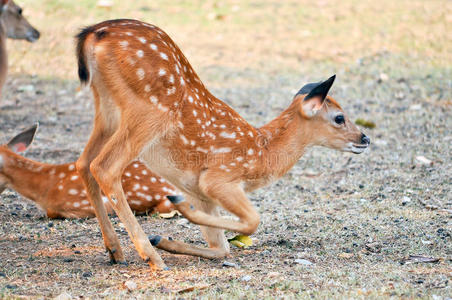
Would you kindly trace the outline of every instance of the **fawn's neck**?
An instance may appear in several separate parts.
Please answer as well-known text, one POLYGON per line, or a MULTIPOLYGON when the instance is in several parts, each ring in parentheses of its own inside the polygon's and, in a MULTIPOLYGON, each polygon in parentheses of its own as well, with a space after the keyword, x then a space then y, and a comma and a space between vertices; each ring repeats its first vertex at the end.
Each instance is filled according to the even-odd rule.
POLYGON ((0 97, 2 93, 2 88, 6 79, 8 64, 6 48, 6 33, 5 29, 1 20, 1 15, 0 18, 0 97))
POLYGON ((2 171, 9 179, 8 187, 12 188, 20 194, 34 201, 39 203, 41 198, 45 198, 50 187, 51 179, 53 176, 49 171, 54 170, 54 166, 36 162, 15 154, 14 156, 9 157, 8 162, 10 163, 5 163, 2 171))
POLYGON ((264 174, 276 179, 284 175, 300 158, 303 154, 306 148, 314 144, 313 132, 308 121, 302 118, 298 111, 299 101, 294 101, 283 113, 273 120, 259 129, 264 138, 264 145, 266 149, 263 155, 262 161, 264 165, 264 174))

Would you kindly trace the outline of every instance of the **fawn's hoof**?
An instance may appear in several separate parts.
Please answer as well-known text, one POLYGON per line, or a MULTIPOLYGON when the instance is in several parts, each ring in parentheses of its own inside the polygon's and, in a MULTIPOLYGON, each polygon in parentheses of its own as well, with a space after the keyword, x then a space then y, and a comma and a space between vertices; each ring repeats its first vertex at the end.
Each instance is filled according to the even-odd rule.
POLYGON ((152 246, 157 246, 161 240, 163 238, 159 235, 149 235, 148 238, 152 246))
POLYGON ((169 195, 167 196, 166 196, 168 200, 172 203, 176 205, 177 204, 181 203, 181 202, 185 201, 184 197, 180 195, 169 195))

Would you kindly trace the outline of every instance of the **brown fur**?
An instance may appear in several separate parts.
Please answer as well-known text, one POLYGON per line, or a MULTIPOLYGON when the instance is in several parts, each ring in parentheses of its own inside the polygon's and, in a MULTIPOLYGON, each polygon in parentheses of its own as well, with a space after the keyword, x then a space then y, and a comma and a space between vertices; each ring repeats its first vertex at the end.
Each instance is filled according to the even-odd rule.
MULTIPOLYGON (((9 150, 6 146, 1 146, 0 153, 4 166, 0 168, 0 186, 2 190, 7 187, 14 190, 33 201, 46 212, 49 218, 85 218, 94 216, 94 209, 87 201, 86 191, 73 163, 57 165, 40 163, 23 157, 9 150)), ((135 161, 126 168, 121 180, 123 188, 127 196, 128 202, 132 210, 137 214, 141 214, 157 212, 167 213, 175 208, 164 196, 176 193, 171 185, 167 184, 164 179, 152 173, 142 163, 135 161)), ((115 213, 107 201, 106 206, 108 214, 115 213)))
MULTIPOLYGON (((332 114, 343 112, 333 99, 329 98, 325 101, 318 96, 304 102, 304 95, 297 96, 287 110, 269 124, 260 128, 254 128, 230 107, 215 97, 207 90, 175 43, 160 28, 134 20, 117 20, 104 22, 85 29, 78 45, 81 67, 89 71, 88 76, 95 99, 96 115, 93 133, 84 152, 76 164, 87 188, 89 196, 99 209, 97 213, 107 247, 114 245, 116 251, 120 246, 101 207, 100 189, 107 195, 113 208, 125 225, 138 252, 152 267, 161 268, 165 265, 150 244, 126 203, 119 176, 130 161, 140 156, 150 169, 165 178, 183 192, 188 200, 174 205, 191 222, 202 225, 204 235, 211 248, 204 248, 155 237, 153 241, 159 248, 172 252, 213 258, 228 255, 229 249, 223 233, 224 229, 251 235, 256 230, 260 220, 259 215, 245 193, 267 184, 283 175, 300 157, 307 146, 322 145, 342 150, 355 143, 360 143, 362 133, 349 121, 341 127, 331 124, 332 114), (220 219, 217 212, 219 206, 239 217, 239 221, 220 219), (311 107, 318 108, 318 111, 308 111, 311 107), (98 38, 98 32, 102 32, 102 38, 98 38)), ((112 254, 115 260, 123 260, 122 251, 119 255, 112 254)))

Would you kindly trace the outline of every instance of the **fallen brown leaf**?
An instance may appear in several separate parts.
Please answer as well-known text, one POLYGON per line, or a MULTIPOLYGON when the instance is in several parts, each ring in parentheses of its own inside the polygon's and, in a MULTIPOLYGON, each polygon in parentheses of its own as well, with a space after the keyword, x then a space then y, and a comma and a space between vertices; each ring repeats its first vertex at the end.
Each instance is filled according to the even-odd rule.
POLYGON ((196 290, 202 290, 207 288, 211 286, 211 284, 207 284, 208 285, 189 286, 191 287, 184 288, 176 291, 176 293, 180 294, 193 291, 196 290))

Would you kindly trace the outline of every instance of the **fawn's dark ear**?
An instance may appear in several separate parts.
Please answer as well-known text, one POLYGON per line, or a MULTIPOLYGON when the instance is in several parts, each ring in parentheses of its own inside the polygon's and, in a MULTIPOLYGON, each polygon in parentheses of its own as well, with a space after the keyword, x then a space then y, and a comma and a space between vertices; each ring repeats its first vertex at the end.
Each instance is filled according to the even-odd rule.
POLYGON ((334 82, 336 75, 334 75, 325 81, 320 83, 314 87, 312 89, 304 99, 304 101, 308 101, 312 98, 317 97, 321 98, 321 101, 325 100, 326 97, 330 89, 334 82))
POLYGON ((14 137, 7 143, 7 147, 9 148, 16 153, 25 151, 33 141, 35 135, 38 128, 38 123, 36 123, 36 124, 29 128, 23 131, 14 137))
POLYGON ((301 104, 302 108, 303 115, 307 117, 311 117, 315 115, 322 107, 323 103, 326 98, 329 91, 334 82, 336 75, 334 75, 325 81, 316 83, 311 83, 304 86, 296 95, 302 95, 306 94, 301 104))

